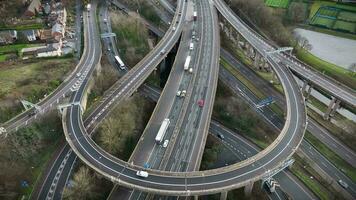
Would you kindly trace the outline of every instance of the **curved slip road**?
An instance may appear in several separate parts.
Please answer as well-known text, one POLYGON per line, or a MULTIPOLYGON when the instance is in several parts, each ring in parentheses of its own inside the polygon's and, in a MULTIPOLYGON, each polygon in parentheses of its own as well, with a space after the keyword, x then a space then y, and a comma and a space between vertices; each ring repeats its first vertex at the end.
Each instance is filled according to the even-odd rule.
MULTIPOLYGON (((272 65, 280 79, 286 93, 287 103, 287 110, 286 123, 280 135, 277 139, 271 146, 255 156, 243 162, 230 166, 213 170, 198 172, 174 173, 149 170, 150 176, 145 179, 140 178, 136 176, 136 171, 141 168, 113 157, 104 151, 99 147, 86 135, 79 106, 74 105, 64 112, 63 124, 65 131, 67 140, 72 148, 83 161, 98 172, 115 182, 133 188, 151 192, 172 195, 189 195, 214 193, 243 186, 251 182, 261 179, 267 171, 279 166, 282 162, 293 154, 300 143, 304 133, 306 120, 304 100, 290 72, 286 69, 280 66, 273 60, 268 57, 268 61, 272 65)), ((142 83, 142 74, 146 69, 144 66, 141 70, 131 70, 118 87, 118 93, 113 97, 118 98, 123 98, 135 91, 136 87, 142 83)), ((82 86, 75 95, 71 96, 73 101, 80 101, 85 88, 82 86)), ((181 23, 179 23, 177 30, 181 29, 181 23)), ((110 106, 111 99, 106 106, 110 106)), ((170 44, 169 40, 166 44, 170 44)))

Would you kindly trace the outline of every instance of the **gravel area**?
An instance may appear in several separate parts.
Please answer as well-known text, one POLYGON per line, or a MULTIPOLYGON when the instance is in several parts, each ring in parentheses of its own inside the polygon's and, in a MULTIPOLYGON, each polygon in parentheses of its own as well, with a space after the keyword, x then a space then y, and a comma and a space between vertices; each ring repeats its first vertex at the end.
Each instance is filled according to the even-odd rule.
POLYGON ((348 70, 352 63, 356 63, 356 40, 353 40, 316 32, 298 28, 293 30, 300 35, 308 39, 309 42, 312 46, 311 53, 320 58, 324 60, 342 67, 348 70))

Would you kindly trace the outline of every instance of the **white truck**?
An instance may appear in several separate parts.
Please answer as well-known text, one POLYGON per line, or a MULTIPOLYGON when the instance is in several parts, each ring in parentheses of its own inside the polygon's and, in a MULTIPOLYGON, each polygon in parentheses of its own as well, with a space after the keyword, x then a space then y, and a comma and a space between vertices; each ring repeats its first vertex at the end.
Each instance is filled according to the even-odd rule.
POLYGON ((271 178, 265 181, 266 187, 267 185, 268 192, 273 193, 275 192, 277 186, 279 186, 278 182, 275 180, 271 178))
POLYGON ((189 50, 193 50, 194 48, 194 43, 192 41, 189 46, 189 50))
POLYGON ((187 57, 184 64, 184 70, 188 70, 189 68, 191 57, 192 56, 187 56, 187 57))
POLYGON ((170 123, 170 121, 167 117, 166 119, 164 119, 157 134, 155 138, 156 143, 160 144, 162 141, 164 137, 170 123))
POLYGON ((89 12, 91 8, 91 4, 87 4, 87 6, 86 7, 88 12, 89 12))

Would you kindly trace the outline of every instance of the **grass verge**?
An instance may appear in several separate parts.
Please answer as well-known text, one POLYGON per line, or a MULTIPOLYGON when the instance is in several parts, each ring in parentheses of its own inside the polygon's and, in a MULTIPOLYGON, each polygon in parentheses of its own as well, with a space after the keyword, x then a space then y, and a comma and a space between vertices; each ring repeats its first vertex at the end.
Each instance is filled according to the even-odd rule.
MULTIPOLYGON (((240 81, 260 99, 264 99, 268 97, 260 91, 260 90, 256 88, 252 82, 244 77, 240 72, 233 67, 222 58, 221 57, 220 62, 223 66, 225 68, 236 78, 240 81)), ((273 111, 278 115, 282 118, 284 114, 282 109, 275 104, 268 105, 271 109, 273 111)))
POLYGON ((343 68, 323 60, 317 57, 305 50, 300 48, 296 48, 296 54, 298 58, 299 59, 307 64, 311 66, 318 71, 326 75, 331 77, 340 82, 353 89, 356 89, 356 73, 352 72, 349 71, 343 68))
POLYGON ((311 143, 315 148, 339 169, 352 179, 355 183, 356 181, 356 169, 346 162, 330 149, 325 145, 321 142, 314 136, 308 131, 306 131, 305 137, 307 141, 311 143))
POLYGON ((18 99, 24 99, 29 101, 35 103, 45 95, 56 89, 64 79, 65 76, 75 65, 72 58, 52 58, 50 59, 33 59, 7 65, 0 65, 0 122, 3 122, 18 114, 22 108, 18 99))

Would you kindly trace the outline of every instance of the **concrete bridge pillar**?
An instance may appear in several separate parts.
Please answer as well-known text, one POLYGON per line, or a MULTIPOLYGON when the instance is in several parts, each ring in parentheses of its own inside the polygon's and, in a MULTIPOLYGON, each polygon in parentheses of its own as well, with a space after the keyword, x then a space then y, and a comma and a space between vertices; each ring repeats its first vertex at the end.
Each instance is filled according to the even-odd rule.
POLYGON ((264 60, 263 69, 267 70, 266 71, 266 72, 270 72, 271 71, 271 67, 269 63, 265 61, 264 60))
POLYGON ((340 108, 340 104, 342 102, 340 100, 336 100, 336 101, 330 113, 330 116, 333 117, 336 111, 336 110, 340 108))
POLYGON ((306 90, 307 85, 308 87, 308 82, 306 80, 303 82, 302 91, 303 95, 306 90))
POLYGON ((329 104, 327 109, 325 113, 324 114, 324 118, 325 120, 329 120, 331 116, 333 116, 336 111, 340 106, 340 103, 341 101, 333 97, 329 104))
POLYGON ((197 194, 195 197, 194 195, 194 200, 198 200, 199 196, 197 194))
POLYGON ((252 181, 251 183, 245 186, 244 188, 244 192, 246 197, 250 197, 251 195, 254 183, 252 181))
POLYGON ((256 53, 254 60, 254 66, 255 68, 259 68, 260 64, 261 57, 259 53, 256 53))
POLYGON ((166 68, 166 59, 164 58, 161 62, 159 66, 160 66, 160 72, 163 72, 166 68))
POLYGON ((305 96, 305 99, 308 99, 311 93, 312 88, 313 88, 311 84, 310 84, 305 96))
POLYGON ((222 193, 221 191, 220 200, 226 200, 227 198, 228 191, 223 191, 222 193))

